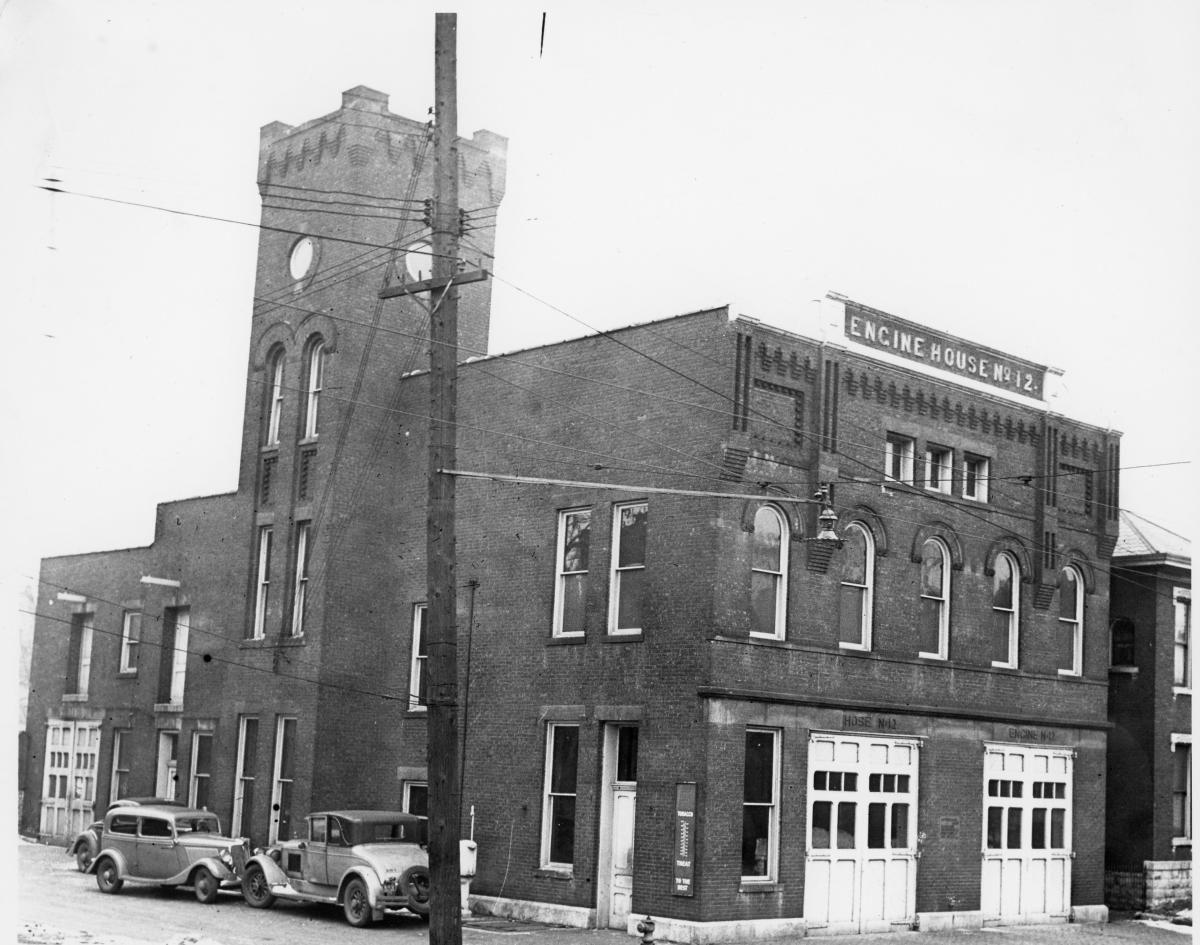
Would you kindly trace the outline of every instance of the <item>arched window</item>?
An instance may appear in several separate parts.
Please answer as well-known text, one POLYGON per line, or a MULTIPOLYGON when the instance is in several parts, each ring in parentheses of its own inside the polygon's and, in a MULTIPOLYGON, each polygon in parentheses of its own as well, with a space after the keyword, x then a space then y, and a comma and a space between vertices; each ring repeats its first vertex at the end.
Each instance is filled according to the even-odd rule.
POLYGON ((1060 675, 1081 675, 1083 659, 1084 588, 1081 574, 1074 566, 1066 566, 1060 572, 1058 585, 1059 603, 1059 638, 1057 642, 1060 675))
POLYGON ((842 566, 839 608, 839 644, 842 648, 866 650, 871 649, 873 599, 874 540, 869 529, 860 522, 850 522, 843 531, 842 566))
POLYGON ((305 388, 306 393, 304 432, 304 438, 315 438, 318 434, 319 405, 323 384, 324 341, 318 338, 310 345, 307 363, 307 372, 305 388))
POLYGON ((284 353, 283 349, 277 349, 271 357, 269 363, 268 418, 265 437, 265 445, 270 446, 279 445, 280 422, 282 413, 284 376, 284 353))
POLYGON ((921 649, 919 656, 947 660, 949 643, 950 581, 950 558, 948 549, 944 542, 936 538, 930 538, 923 544, 920 567, 920 619, 919 628, 921 649))
POLYGON ((755 514, 752 544, 751 581, 752 636, 776 639, 784 639, 786 631, 787 522, 779 510, 771 506, 763 506, 755 514))
POLYGON ((994 567, 992 603, 993 615, 993 666, 1011 668, 1016 668, 1018 664, 1020 593, 1020 574, 1018 565, 1014 557, 1007 553, 1001 553, 996 559, 994 567))
POLYGON ((1131 667, 1136 665, 1135 648, 1135 626, 1132 621, 1123 617, 1118 619, 1112 624, 1111 633, 1111 666, 1131 667))

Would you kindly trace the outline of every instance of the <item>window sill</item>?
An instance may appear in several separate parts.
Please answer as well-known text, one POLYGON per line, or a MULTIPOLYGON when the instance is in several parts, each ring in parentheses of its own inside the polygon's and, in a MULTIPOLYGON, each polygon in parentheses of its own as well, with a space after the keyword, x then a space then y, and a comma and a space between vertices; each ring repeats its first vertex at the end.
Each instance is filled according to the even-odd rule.
POLYGON ((917 657, 924 659, 939 661, 944 662, 948 659, 948 656, 940 653, 923 652, 919 652, 917 657))
POLYGON ((1172 691, 1174 695, 1185 695, 1190 697, 1192 693, 1191 687, 1173 686, 1172 691))
POLYGON ((1110 666, 1109 671, 1110 675, 1137 675, 1139 672, 1139 667, 1128 665, 1120 665, 1116 666, 1110 666))
POLYGON ((1018 665, 1014 663, 993 661, 990 668, 1013 671, 1018 671, 1019 669, 1018 665))
POLYGON ((769 634, 751 631, 748 635, 751 640, 770 642, 784 642, 785 636, 781 634, 769 634))
POLYGON ((404 714, 404 718, 410 718, 426 719, 428 716, 428 710, 427 706, 421 706, 407 709, 404 714))
POLYGON ((566 635, 566 634, 553 635, 547 641, 547 645, 574 645, 586 643, 586 634, 582 633, 566 635))
POLYGON ((278 454, 280 447, 279 441, 271 444, 264 445, 260 447, 260 454, 264 456, 278 454))
POLYGON ((122 670, 118 671, 117 676, 118 679, 132 679, 137 677, 138 673, 137 669, 131 670, 122 670))
POLYGON ((739 888, 739 893, 744 894, 769 894, 784 891, 785 885, 775 880, 756 880, 743 878, 740 883, 739 888))
POLYGON ((62 702, 67 703, 79 703, 86 702, 88 698, 88 693, 64 693, 62 696, 62 702))
POLYGON ((315 434, 314 435, 303 437, 298 441, 298 446, 302 447, 316 445, 319 439, 319 435, 315 434))
POLYGON ((614 643, 641 642, 643 639, 643 634, 641 630, 634 632, 623 632, 617 633, 611 632, 605 635, 603 643, 614 643))
POLYGON ((839 642, 838 645, 839 649, 865 653, 870 652, 870 648, 861 644, 843 642, 839 642))
POLYGON ((275 641, 276 645, 283 646, 304 646, 308 643, 304 635, 299 636, 288 636, 275 641))
POLYGON ((152 710, 157 713, 182 713, 183 709, 182 703, 155 703, 152 710))
POLYGON ((534 878, 539 878, 566 881, 570 881, 574 879, 573 868, 565 867, 543 866, 533 871, 534 878))
POLYGON ((1057 674, 1061 677, 1080 678, 1082 674, 1080 672, 1073 670, 1058 669, 1057 674))
POLYGON ((1192 838, 1186 837, 1178 837, 1172 839, 1172 848, 1185 847, 1192 847, 1192 838))

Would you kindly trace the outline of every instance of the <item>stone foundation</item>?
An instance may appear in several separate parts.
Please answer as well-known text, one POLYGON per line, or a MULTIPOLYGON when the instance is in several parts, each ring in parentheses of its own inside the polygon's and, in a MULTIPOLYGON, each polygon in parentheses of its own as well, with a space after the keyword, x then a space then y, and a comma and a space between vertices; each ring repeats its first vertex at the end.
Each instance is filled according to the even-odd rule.
POLYGON ((1124 911, 1168 911, 1180 908, 1190 908, 1192 903, 1192 875, 1191 862, 1184 860, 1144 861, 1142 870, 1110 870, 1105 872, 1105 900, 1110 909, 1124 911))

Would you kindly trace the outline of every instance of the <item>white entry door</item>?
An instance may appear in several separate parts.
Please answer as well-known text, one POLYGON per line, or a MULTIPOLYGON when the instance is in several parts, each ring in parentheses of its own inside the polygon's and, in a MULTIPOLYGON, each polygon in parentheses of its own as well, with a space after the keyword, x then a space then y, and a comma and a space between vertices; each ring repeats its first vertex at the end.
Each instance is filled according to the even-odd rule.
POLYGON ((813 733, 809 740, 808 821, 804 914, 808 928, 834 934, 910 928, 915 916, 917 809, 919 742, 909 739, 813 733))
POLYGON ((610 896, 610 928, 625 929, 632 909, 634 833, 636 798, 636 789, 623 784, 615 784, 612 790, 613 828, 611 836, 611 850, 612 862, 610 896))
POLYGON ((990 744, 985 749, 984 782, 984 827, 981 906, 985 919, 1028 921, 1068 917, 1070 909, 1072 830, 1071 814, 1073 764, 1071 750, 990 744))
POLYGON ((601 813, 601 829, 597 884, 597 922, 600 927, 626 930, 632 912, 639 729, 635 724, 609 724, 604 727, 603 786, 601 813))
POLYGON ((100 722, 60 720, 51 719, 47 724, 40 832, 44 836, 63 838, 74 837, 94 820, 94 810, 100 734, 100 722))

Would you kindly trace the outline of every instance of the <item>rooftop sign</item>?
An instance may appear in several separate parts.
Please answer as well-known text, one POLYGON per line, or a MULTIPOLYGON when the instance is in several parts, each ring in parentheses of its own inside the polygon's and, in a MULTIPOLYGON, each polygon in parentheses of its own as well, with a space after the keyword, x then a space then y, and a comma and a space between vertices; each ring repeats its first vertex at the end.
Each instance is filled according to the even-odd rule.
POLYGON ((1012 392, 1039 399, 1043 398, 1046 367, 906 320, 847 300, 838 299, 844 302, 844 333, 847 338, 860 344, 1012 392))

